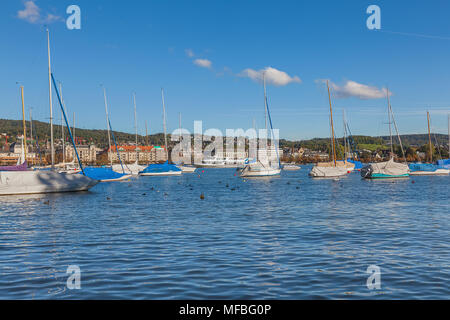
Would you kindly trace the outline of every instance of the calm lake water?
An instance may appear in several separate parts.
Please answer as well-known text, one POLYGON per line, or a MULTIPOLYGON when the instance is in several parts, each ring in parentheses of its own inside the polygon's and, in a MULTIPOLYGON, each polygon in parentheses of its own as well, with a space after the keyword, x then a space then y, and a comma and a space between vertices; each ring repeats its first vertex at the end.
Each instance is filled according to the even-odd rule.
POLYGON ((311 166, 303 166, 301 170, 293 172, 283 171, 280 178, 244 180, 234 175, 235 169, 205 169, 198 174, 188 174, 178 177, 143 177, 121 182, 99 184, 89 192, 55 195, 0 197, 0 299, 310 299, 323 298, 356 299, 450 299, 450 278, 449 177, 418 177, 392 181, 364 181, 357 172, 339 180, 313 180, 307 176, 311 166), (66 286, 68 265, 78 265, 81 271, 81 290, 69 290, 66 286), (381 271, 381 289, 369 290, 366 284, 369 265, 377 265, 381 271))

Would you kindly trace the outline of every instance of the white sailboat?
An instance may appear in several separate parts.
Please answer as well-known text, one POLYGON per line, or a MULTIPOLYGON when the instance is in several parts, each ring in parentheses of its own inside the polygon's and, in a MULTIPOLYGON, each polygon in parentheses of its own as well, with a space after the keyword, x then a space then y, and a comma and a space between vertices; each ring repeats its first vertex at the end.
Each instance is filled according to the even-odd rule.
MULTIPOLYGON (((63 192, 86 191, 94 186, 99 182, 84 175, 79 174, 75 175, 71 174, 59 173, 53 170, 54 166, 54 153, 52 115, 52 102, 51 83, 55 84, 51 71, 50 64, 50 52, 48 50, 49 74, 49 89, 50 111, 51 142, 52 160, 52 170, 31 170, 27 168, 26 154, 27 154, 24 100, 23 87, 21 87, 22 110, 24 127, 24 133, 23 138, 24 144, 22 149, 24 153, 24 161, 20 166, 0 167, 0 196, 9 195, 34 194, 63 192)), ((49 34, 47 29, 48 49, 49 50, 49 34)), ((56 86, 55 88, 59 101, 61 103, 56 86)), ((74 143, 75 151, 76 147, 74 143)))
POLYGON ((334 131, 332 107, 330 90, 328 80, 327 82, 327 87, 329 100, 330 110, 330 117, 331 139, 331 150, 333 161, 329 162, 321 163, 317 163, 312 169, 309 175, 315 178, 332 178, 344 176, 353 170, 354 164, 348 162, 344 159, 343 161, 337 161, 336 156, 335 135, 334 131))
MULTIPOLYGON (((257 156, 255 162, 247 163, 244 167, 240 172, 240 177, 259 177, 276 176, 280 175, 281 171, 280 161, 277 147, 273 146, 277 155, 277 161, 276 166, 272 164, 269 158, 268 151, 266 148, 267 156, 262 159, 257 156)), ((266 135, 267 133, 267 116, 269 120, 271 128, 271 137, 274 138, 273 133, 273 129, 270 114, 268 107, 266 89, 265 75, 263 73, 264 97, 265 123, 266 123, 266 135)), ((265 138, 267 139, 267 135, 265 138)))
POLYGON ((282 168, 283 170, 288 171, 296 171, 301 169, 302 168, 294 163, 289 163, 291 164, 284 164, 282 168))
POLYGON ((144 170, 147 166, 139 165, 138 143, 137 119, 136 110, 136 96, 134 92, 133 97, 134 110, 135 132, 135 157, 136 159, 134 163, 130 164, 114 164, 112 167, 113 171, 121 173, 123 172, 127 174, 136 175, 138 175, 140 171, 144 170))
POLYGON ((406 160, 401 140, 395 120, 393 112, 390 104, 389 93, 389 89, 387 92, 388 113, 389 121, 390 143, 391 147, 391 155, 390 160, 383 162, 377 163, 373 163, 363 167, 361 170, 361 177, 368 179, 375 179, 398 178, 403 178, 408 177, 410 172, 409 168, 407 164, 399 163, 394 161, 393 142, 391 124, 391 120, 394 125, 400 145, 404 159, 405 158, 406 160))
MULTIPOLYGON (((179 163, 178 162, 177 167, 181 169, 183 173, 193 173, 195 172, 197 168, 196 167, 192 165, 188 165, 183 163, 179 163)), ((182 140, 182 136, 181 117, 181 113, 179 113, 179 138, 180 146, 183 147, 182 140)), ((184 150, 182 148, 180 151, 180 156, 184 156, 183 155, 184 150)))

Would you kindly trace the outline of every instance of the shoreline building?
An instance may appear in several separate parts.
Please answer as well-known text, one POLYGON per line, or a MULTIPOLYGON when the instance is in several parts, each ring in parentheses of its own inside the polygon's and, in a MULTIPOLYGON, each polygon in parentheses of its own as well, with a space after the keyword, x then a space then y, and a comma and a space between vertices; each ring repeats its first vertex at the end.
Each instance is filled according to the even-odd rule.
MULTIPOLYGON (((82 163, 95 164, 97 159, 97 154, 99 149, 93 144, 89 145, 78 145, 76 146, 78 153, 79 156, 82 163)), ((66 162, 70 162, 77 158, 76 157, 75 152, 73 146, 69 144, 65 146, 65 156, 66 162)))
MULTIPOLYGON (((167 160, 166 153, 164 147, 160 146, 144 146, 124 145, 119 145, 118 150, 122 162, 127 163, 136 163, 136 153, 137 151, 138 163, 145 163, 164 162, 167 160)), ((108 156, 108 160, 114 163, 118 163, 119 161, 117 151, 115 146, 112 146, 111 149, 107 149, 108 156)))

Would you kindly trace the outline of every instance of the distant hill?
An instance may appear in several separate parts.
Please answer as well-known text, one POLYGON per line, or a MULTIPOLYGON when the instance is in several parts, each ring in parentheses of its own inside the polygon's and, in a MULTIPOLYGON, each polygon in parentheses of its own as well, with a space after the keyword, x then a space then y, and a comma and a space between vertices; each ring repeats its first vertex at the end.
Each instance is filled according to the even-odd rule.
MULTIPOLYGON (((88 143, 92 142, 101 147, 106 147, 108 144, 106 130, 76 128, 75 131, 77 139, 79 143, 88 143)), ((307 148, 313 150, 327 151, 330 145, 330 138, 316 138, 308 140, 291 141, 280 138, 280 147, 307 148)), ((367 148, 386 147, 390 141, 390 136, 373 137, 357 135, 352 137, 356 144, 361 148, 367 148)), ((0 119, 0 134, 6 133, 9 137, 8 142, 15 142, 15 137, 22 134, 22 120, 10 120, 0 119)), ((422 146, 428 143, 428 134, 411 134, 407 135, 401 135, 402 142, 405 147, 412 146, 422 146)), ((33 136, 37 135, 40 143, 50 139, 50 127, 49 123, 38 121, 33 121, 33 136)), ((139 144, 144 144, 147 139, 149 144, 158 145, 164 145, 164 135, 161 133, 147 136, 138 135, 139 144)), ((114 131, 117 142, 121 144, 135 141, 135 134, 114 131)), ((432 143, 435 144, 435 139, 442 145, 448 145, 448 135, 440 134, 436 134, 432 136, 432 143)), ((54 124, 54 140, 61 139, 61 126, 54 124)), ((28 136, 30 132, 29 121, 26 121, 28 136)), ((4 145, 4 139, 0 138, 0 146, 4 145)), ((336 142, 342 144, 342 138, 338 138, 336 142)), ((397 144, 397 137, 394 137, 394 143, 397 144)), ((168 139, 170 143, 170 134, 168 139)))
MULTIPOLYGON (((279 144, 288 147, 293 147, 297 148, 301 147, 316 150, 327 150, 327 148, 330 144, 330 138, 315 138, 310 140, 290 141, 281 139, 279 144)), ((381 146, 390 144, 390 137, 388 136, 374 137, 357 135, 352 137, 358 146, 371 145, 376 145, 381 146)), ((412 146, 421 146, 429 143, 428 134, 411 134, 407 135, 400 135, 402 143, 405 147, 412 146)), ((448 146, 448 135, 440 134, 432 134, 432 143, 435 144, 435 138, 440 145, 448 146)), ((337 143, 343 144, 342 137, 335 139, 337 143)), ((393 137, 394 144, 398 144, 398 137, 393 137)))
MULTIPOLYGON (((90 129, 85 129, 75 128, 75 134, 79 143, 88 143, 92 142, 101 147, 106 147, 108 144, 108 140, 106 130, 90 129)), ((11 138, 8 138, 8 142, 13 142, 16 140, 16 136, 21 135, 23 131, 22 120, 10 120, 0 119, 0 134, 6 133, 11 138)), ((33 121, 33 137, 37 136, 39 141, 43 142, 50 139, 50 124, 45 122, 37 121, 33 121)), ((115 138, 119 144, 135 141, 135 135, 128 133, 114 131, 115 138)), ((160 133, 147 136, 148 144, 159 145, 164 144, 164 135, 160 133)), ((61 126, 54 124, 54 137, 55 141, 61 138, 61 126)), ((139 144, 144 144, 146 140, 145 136, 138 135, 139 144)), ((27 135, 30 136, 30 122, 26 120, 27 131, 27 135)), ((5 139, 1 138, 0 141, 0 145, 3 145, 5 139)), ((67 129, 65 135, 67 138, 67 129)))

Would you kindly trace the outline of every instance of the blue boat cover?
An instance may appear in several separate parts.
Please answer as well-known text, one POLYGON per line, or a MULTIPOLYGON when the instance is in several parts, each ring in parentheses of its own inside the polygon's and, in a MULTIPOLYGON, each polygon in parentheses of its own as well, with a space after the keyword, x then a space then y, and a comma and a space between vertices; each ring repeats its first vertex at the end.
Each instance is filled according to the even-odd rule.
POLYGON ((363 165, 361 161, 358 161, 348 158, 347 161, 348 162, 355 164, 355 168, 354 168, 355 170, 360 169, 364 166, 363 165))
POLYGON ((424 163, 413 163, 409 165, 409 168, 412 173, 413 172, 421 171, 430 172, 436 171, 438 168, 438 166, 434 164, 424 163))
POLYGON ((441 159, 443 160, 439 160, 438 159, 437 164, 439 168, 450 169, 450 159, 441 159))
POLYGON ((161 164, 151 164, 142 171, 139 173, 160 173, 177 171, 181 171, 181 169, 177 167, 177 166, 173 164, 169 164, 167 160, 165 163, 161 164))
POLYGON ((97 180, 111 180, 118 179, 126 175, 122 173, 118 173, 114 171, 109 167, 85 167, 84 169, 85 175, 92 179, 97 180))

